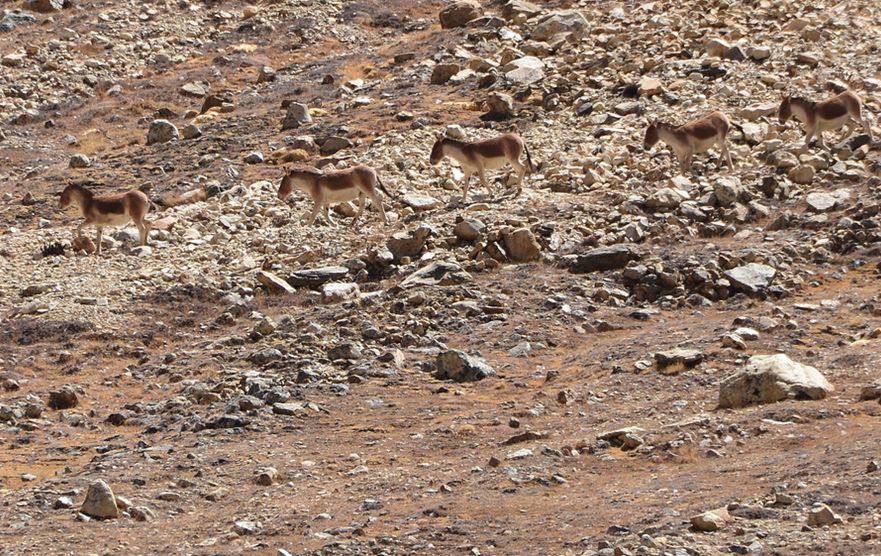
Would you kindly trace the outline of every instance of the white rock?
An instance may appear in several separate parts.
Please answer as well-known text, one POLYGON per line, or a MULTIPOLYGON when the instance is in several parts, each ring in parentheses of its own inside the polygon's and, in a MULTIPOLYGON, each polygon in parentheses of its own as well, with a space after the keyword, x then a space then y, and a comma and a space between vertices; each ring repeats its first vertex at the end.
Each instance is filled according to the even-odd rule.
POLYGON ((750 358, 743 370, 724 380, 720 385, 719 408, 737 408, 749 405, 771 403, 788 399, 823 399, 835 389, 816 368, 795 362, 782 353, 773 355, 757 355, 750 358))

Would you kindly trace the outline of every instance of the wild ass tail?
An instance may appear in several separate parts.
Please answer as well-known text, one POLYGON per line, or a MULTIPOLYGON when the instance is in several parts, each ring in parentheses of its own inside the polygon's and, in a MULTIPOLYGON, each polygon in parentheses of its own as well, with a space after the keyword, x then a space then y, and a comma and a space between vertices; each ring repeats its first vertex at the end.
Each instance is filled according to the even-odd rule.
POLYGON ((525 142, 525 140, 523 144, 523 145, 530 171, 530 173, 534 173, 535 169, 529 150, 525 142))

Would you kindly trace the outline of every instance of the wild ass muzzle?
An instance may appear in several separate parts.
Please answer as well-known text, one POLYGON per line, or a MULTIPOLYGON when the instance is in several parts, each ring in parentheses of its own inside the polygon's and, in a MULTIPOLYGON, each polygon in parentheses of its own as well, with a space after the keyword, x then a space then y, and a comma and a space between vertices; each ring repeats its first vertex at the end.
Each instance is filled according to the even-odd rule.
POLYGON ((140 245, 146 245, 151 223, 145 218, 153 204, 142 191, 134 190, 123 193, 104 195, 95 195, 83 185, 77 184, 70 184, 61 193, 60 204, 61 209, 65 209, 72 205, 76 204, 85 220, 76 229, 77 238, 82 237, 82 228, 91 224, 97 228, 96 246, 97 254, 101 254, 103 226, 123 226, 132 221, 139 230, 140 240, 140 245))
POLYGON ((680 126, 653 120, 646 131, 644 142, 645 149, 649 150, 660 141, 668 145, 674 152, 680 164, 680 170, 683 175, 691 168, 693 155, 705 152, 714 146, 718 146, 730 170, 733 170, 733 165, 727 145, 727 135, 731 127, 731 123, 725 114, 720 111, 715 111, 680 126))
POLYGON ((449 157, 460 164, 465 175, 464 180, 463 203, 467 202, 471 177, 475 172, 491 197, 493 192, 485 176, 486 170, 497 170, 509 163, 518 175, 517 185, 520 186, 527 171, 533 171, 534 167, 527 147, 523 139, 515 133, 506 133, 494 138, 472 142, 466 142, 445 136, 437 140, 433 146, 430 156, 430 163, 437 166, 445 157, 449 157), (520 156, 525 153, 528 167, 520 161, 520 156))
POLYGON ((373 168, 363 165, 358 165, 347 169, 324 172, 311 168, 285 168, 278 192, 279 199, 283 200, 296 188, 312 197, 314 206, 307 224, 313 225, 319 212, 323 210, 325 218, 329 224, 334 223, 330 216, 328 206, 332 203, 342 203, 359 199, 359 210, 352 222, 353 226, 364 211, 366 199, 370 198, 374 207, 380 212, 384 223, 389 223, 381 199, 377 191, 377 186, 387 195, 392 196, 384 186, 373 168))
POLYGON ((861 100, 858 95, 850 90, 846 90, 841 93, 823 101, 814 101, 801 97, 788 95, 783 97, 778 112, 778 117, 781 125, 785 125, 788 120, 793 117, 798 120, 804 125, 806 133, 805 142, 806 146, 810 147, 811 140, 816 137, 819 146, 824 149, 828 148, 822 138, 822 133, 826 131, 833 131, 847 125, 847 135, 845 140, 853 134, 857 123, 860 123, 871 140, 872 132, 868 122, 863 113, 861 100))

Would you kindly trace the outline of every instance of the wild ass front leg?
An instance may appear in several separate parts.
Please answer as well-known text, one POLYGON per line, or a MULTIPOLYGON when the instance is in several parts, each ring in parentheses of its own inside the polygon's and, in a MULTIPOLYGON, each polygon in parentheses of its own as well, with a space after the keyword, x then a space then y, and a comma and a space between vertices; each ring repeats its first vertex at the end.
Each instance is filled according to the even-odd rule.
POLYGON ((723 155, 727 163, 727 165, 730 171, 734 170, 732 159, 727 144, 726 140, 723 139, 720 144, 720 148, 723 155))
POLYGON ((98 255, 100 255, 102 251, 102 242, 103 228, 100 226, 97 227, 96 246, 96 250, 98 255))
POLYGON ((467 172, 464 177, 464 183, 462 203, 464 204, 467 203, 467 198, 471 180, 472 174, 471 172, 467 172))
POLYGON ((357 212, 351 223, 353 227, 363 213, 365 207, 366 201, 366 196, 363 192, 359 194, 358 200, 359 202, 359 207, 357 212))
POLYGON ((481 183, 487 191, 490 198, 494 197, 493 196, 493 191, 491 187, 486 178, 485 169, 482 167, 478 169, 478 175, 481 183))

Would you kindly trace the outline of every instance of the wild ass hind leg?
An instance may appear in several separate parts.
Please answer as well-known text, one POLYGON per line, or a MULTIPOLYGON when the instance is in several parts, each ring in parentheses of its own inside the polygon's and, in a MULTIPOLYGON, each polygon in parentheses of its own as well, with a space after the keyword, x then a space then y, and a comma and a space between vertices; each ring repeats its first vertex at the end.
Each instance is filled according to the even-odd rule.
POLYGON ((328 225, 336 225, 336 222, 331 218, 329 210, 329 203, 324 201, 323 206, 323 213, 328 225))
POLYGON ((870 141, 874 141, 873 134, 868 120, 865 116, 861 114, 860 117, 860 122, 865 132, 869 136, 870 141))
POLYGON ((370 197, 373 205, 380 213, 384 223, 387 224, 388 220, 386 213, 384 209, 382 200, 379 194, 375 191, 373 191, 370 197))
POLYGON ((721 152, 727 164, 729 171, 733 172, 734 168, 730 152, 728 148, 726 139, 722 138, 719 144, 721 152))
POLYGON ((811 146, 811 142, 818 130, 814 127, 806 127, 805 146, 809 149, 811 146))
POLYGON ((322 206, 322 202, 315 200, 314 205, 309 218, 308 223, 309 226, 313 226, 317 216, 320 211, 322 206))
POLYGON ((470 186, 471 176, 472 178, 472 172, 467 172, 464 177, 464 182, 462 202, 463 204, 467 203, 467 197, 470 186))
POLYGON ((139 231, 140 245, 143 246, 147 245, 147 240, 151 225, 150 222, 143 219, 144 220, 134 222, 139 231))
POLYGON ((517 180, 515 192, 515 196, 519 195, 522 191, 523 183, 528 169, 527 166, 518 160, 516 160, 511 164, 517 175, 517 180))
POLYGON ((684 177, 692 167, 693 151, 688 151, 679 156, 680 167, 681 173, 684 177))

